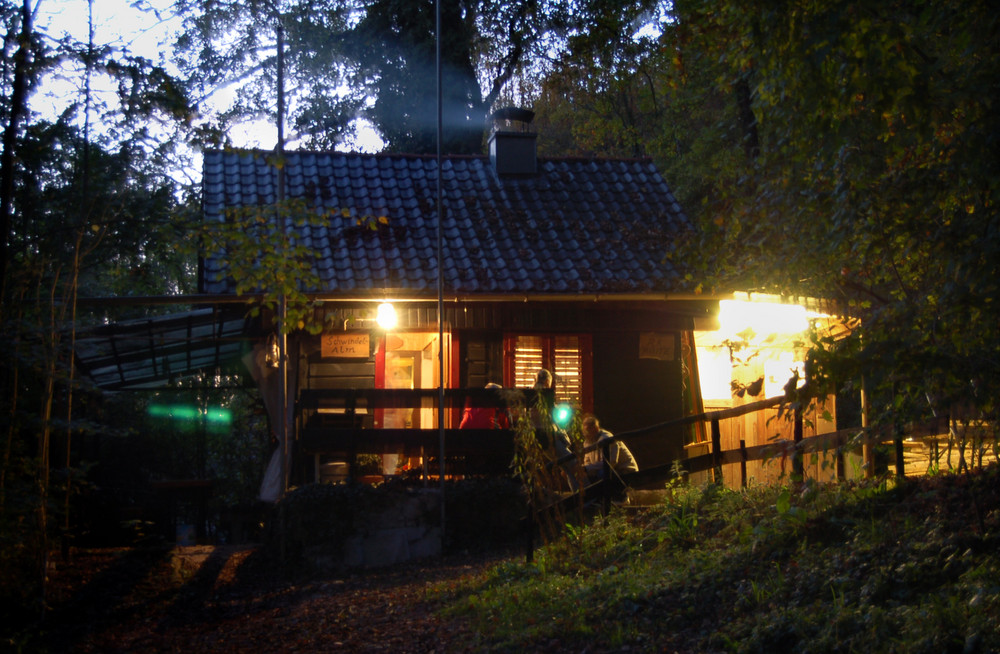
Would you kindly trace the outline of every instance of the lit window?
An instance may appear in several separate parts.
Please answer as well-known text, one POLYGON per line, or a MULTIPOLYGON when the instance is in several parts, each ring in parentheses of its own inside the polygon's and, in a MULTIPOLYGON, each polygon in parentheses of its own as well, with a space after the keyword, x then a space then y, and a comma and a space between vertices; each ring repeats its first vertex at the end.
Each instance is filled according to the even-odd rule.
POLYGON ((577 335, 518 335, 506 339, 505 355, 508 362, 508 373, 512 379, 508 379, 508 384, 518 388, 533 388, 538 369, 545 368, 552 372, 555 379, 555 401, 590 411, 589 401, 590 383, 587 370, 589 361, 590 341, 589 336, 577 335))

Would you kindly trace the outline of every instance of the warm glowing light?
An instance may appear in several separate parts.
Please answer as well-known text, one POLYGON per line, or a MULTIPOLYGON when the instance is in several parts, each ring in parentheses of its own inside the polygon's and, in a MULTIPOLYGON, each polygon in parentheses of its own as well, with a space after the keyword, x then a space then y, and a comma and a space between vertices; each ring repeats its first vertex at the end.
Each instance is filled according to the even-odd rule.
POLYGON ((791 352, 783 352, 775 360, 764 361, 765 391, 765 396, 769 398, 784 394, 784 388, 793 376, 798 375, 796 387, 801 388, 805 382, 804 362, 794 361, 791 352))
POLYGON ((396 326, 397 322, 397 318, 394 306, 390 303, 386 302, 379 305, 377 310, 376 321, 379 326, 384 329, 390 329, 396 326))
POLYGON ((798 305, 724 300, 720 302, 719 319, 722 333, 730 337, 744 335, 749 331, 753 332, 752 338, 763 339, 773 335, 791 335, 803 332, 809 327, 806 308, 798 305))

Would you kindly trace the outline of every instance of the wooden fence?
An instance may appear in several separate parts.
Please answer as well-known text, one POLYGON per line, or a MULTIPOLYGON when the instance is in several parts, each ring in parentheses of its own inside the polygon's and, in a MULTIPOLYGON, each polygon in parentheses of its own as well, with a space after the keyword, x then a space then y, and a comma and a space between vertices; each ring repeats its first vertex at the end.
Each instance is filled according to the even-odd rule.
MULTIPOLYGON (((614 440, 639 440, 660 429, 691 425, 704 422, 710 425, 709 453, 682 460, 681 466, 686 473, 710 472, 714 482, 723 483, 722 467, 726 464, 738 464, 740 468, 740 486, 746 486, 748 481, 746 465, 749 461, 790 461, 792 478, 803 479, 805 456, 811 453, 833 453, 836 458, 836 478, 846 478, 845 450, 857 448, 869 448, 886 443, 893 443, 895 465, 898 476, 905 476, 905 444, 908 439, 922 438, 949 433, 950 419, 946 416, 918 423, 882 426, 872 429, 850 428, 803 438, 804 422, 801 410, 789 407, 787 415, 793 423, 792 439, 775 440, 765 445, 746 446, 745 441, 740 439, 739 449, 723 450, 721 442, 721 421, 780 406, 786 400, 780 396, 736 407, 693 415, 677 420, 615 435, 614 440)), ((624 481, 636 488, 669 479, 677 470, 673 461, 629 474, 624 481)), ((870 456, 865 457, 866 474, 873 473, 870 456)))
MULTIPOLYGON (((503 429, 465 430, 454 428, 464 406, 504 409, 513 401, 532 407, 538 395, 532 390, 448 389, 349 389, 302 390, 297 402, 301 453, 308 455, 335 454, 352 461, 357 454, 402 452, 426 457, 440 456, 466 458, 486 474, 506 474, 513 452, 513 431, 503 429), (373 427, 372 417, 379 410, 397 408, 443 406, 450 429, 373 427)), ((813 453, 834 457, 836 479, 847 477, 846 456, 863 449, 865 474, 874 474, 874 460, 870 453, 879 445, 891 442, 896 475, 905 476, 908 444, 948 433, 955 425, 947 416, 924 422, 866 429, 852 428, 806 437, 803 413, 780 396, 735 407, 706 412, 614 435, 610 440, 585 448, 584 452, 605 448, 605 461, 610 442, 662 438, 663 431, 707 423, 710 439, 704 442, 708 452, 677 461, 666 461, 613 479, 619 488, 661 488, 680 471, 687 475, 707 474, 715 483, 725 483, 724 466, 739 470, 739 487, 748 485, 747 463, 777 461, 790 467, 791 480, 805 479, 805 457, 813 453), (782 419, 792 420, 791 438, 775 439, 764 445, 747 446, 742 438, 735 449, 722 450, 722 421, 777 408, 782 419)), ((559 500, 570 503, 599 498, 607 511, 614 490, 611 471, 605 468, 604 481, 592 484, 559 500)), ((536 513, 549 507, 528 507, 529 525, 534 525, 536 513)), ((529 526, 528 559, 533 549, 534 526, 529 526)), ((571 454, 552 465, 575 461, 578 454, 571 454)), ((735 479, 728 479, 730 486, 736 486, 735 479)))
MULTIPOLYGON (((678 466, 688 475, 706 474, 715 482, 736 486, 735 479, 723 480, 723 466, 738 469, 739 487, 748 484, 747 463, 779 461, 782 466, 789 465, 792 478, 804 478, 804 458, 811 453, 834 457, 835 477, 841 479, 847 477, 846 452, 866 449, 864 464, 866 474, 874 473, 870 452, 877 444, 892 443, 896 474, 904 477, 909 449, 921 439, 949 433, 953 426, 947 416, 916 424, 885 426, 874 429, 852 428, 806 437, 802 412, 790 406, 784 408, 782 418, 792 421, 791 438, 777 439, 762 445, 747 445, 741 438, 736 449, 723 450, 721 422, 782 406, 786 398, 779 396, 731 408, 710 411, 630 431, 617 433, 612 440, 634 442, 661 437, 662 432, 707 423, 710 439, 703 443, 708 452, 678 461, 665 461, 628 475, 623 480, 629 487, 640 488, 661 485, 676 474, 678 466)), ((345 455, 349 460, 359 453, 381 453, 397 451, 434 457, 445 447, 447 456, 483 455, 484 459, 507 464, 513 451, 513 433, 507 430, 462 430, 452 427, 442 431, 435 428, 372 428, 371 424, 362 424, 360 415, 367 414, 369 422, 376 408, 413 407, 437 403, 439 389, 324 389, 302 391, 298 401, 301 451, 306 454, 325 452, 345 455), (338 413, 326 415, 319 412, 324 407, 340 409, 338 413)), ((503 409, 517 392, 517 400, 530 407, 535 402, 536 392, 530 390, 444 389, 443 398, 449 422, 456 426, 461 410, 468 405, 503 409)))
MULTIPOLYGON (((811 453, 832 453, 836 458, 836 478, 846 478, 845 457, 850 450, 865 449, 865 476, 872 476, 874 461, 869 452, 876 446, 891 442, 897 478, 905 477, 906 466, 906 444, 921 439, 933 438, 950 432, 955 426, 948 415, 917 423, 881 426, 869 429, 850 428, 803 438, 804 426, 802 411, 789 407, 793 438, 774 441, 765 445, 747 446, 742 439, 738 449, 722 450, 720 421, 781 406, 785 398, 780 396, 727 409, 706 412, 636 430, 619 433, 597 444, 584 448, 584 452, 602 449, 604 462, 608 460, 608 449, 613 441, 632 441, 652 437, 660 430, 687 426, 707 422, 710 427, 709 453, 678 461, 673 461, 618 476, 613 475, 605 463, 603 479, 559 500, 567 507, 582 501, 600 500, 604 513, 608 511, 616 487, 637 488, 656 486, 662 488, 667 481, 675 478, 679 470, 688 475, 708 471, 715 483, 723 484, 723 465, 738 464, 740 472, 739 486, 744 487, 748 484, 747 463, 751 461, 783 460, 791 462, 791 480, 804 480, 804 458, 811 453)), ((552 507, 528 507, 527 560, 531 562, 534 546, 534 528, 538 511, 552 507)), ((553 464, 563 464, 574 459, 577 455, 569 455, 553 464)), ((993 459, 998 459, 997 446, 994 442, 993 459)))

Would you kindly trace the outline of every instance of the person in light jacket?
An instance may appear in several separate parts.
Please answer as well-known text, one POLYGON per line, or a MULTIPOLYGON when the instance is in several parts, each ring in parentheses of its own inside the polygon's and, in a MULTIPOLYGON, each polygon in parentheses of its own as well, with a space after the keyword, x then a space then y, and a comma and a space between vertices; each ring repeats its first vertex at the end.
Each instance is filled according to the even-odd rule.
MULTIPOLYGON (((618 440, 613 440, 608 446, 608 462, 613 471, 619 476, 624 474, 638 471, 638 466, 633 456, 624 443, 618 440)), ((584 439, 584 445, 588 447, 598 444, 602 441, 611 439, 613 435, 608 431, 601 428, 597 417, 592 414, 585 414, 581 421, 581 428, 584 439)), ((584 452, 584 465, 588 478, 592 480, 601 479, 603 472, 603 448, 599 447, 592 451, 584 452)))

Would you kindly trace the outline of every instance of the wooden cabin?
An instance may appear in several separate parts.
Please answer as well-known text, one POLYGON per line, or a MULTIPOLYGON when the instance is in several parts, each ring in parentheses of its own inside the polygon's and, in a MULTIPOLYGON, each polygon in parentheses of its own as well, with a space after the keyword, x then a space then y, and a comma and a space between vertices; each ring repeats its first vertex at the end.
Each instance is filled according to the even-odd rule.
MULTIPOLYGON (((199 261, 199 294, 185 299, 205 309, 101 327, 78 339, 77 360, 99 387, 110 390, 151 388, 196 369, 249 371, 261 392, 278 443, 260 496, 275 501, 289 485, 339 479, 359 455, 377 455, 379 475, 400 474, 438 456, 465 458, 481 471, 504 472, 513 447, 509 431, 459 430, 464 406, 500 407, 509 399, 484 387, 490 382, 529 393, 539 368, 554 372, 554 401, 581 413, 594 413, 613 434, 643 433, 625 440, 643 471, 706 454, 710 439, 705 423, 668 424, 713 408, 729 408, 765 396, 757 393, 702 396, 708 363, 720 350, 704 344, 705 331, 718 327, 719 299, 681 292, 685 271, 666 255, 694 228, 650 160, 594 158, 537 158, 536 137, 516 112, 498 115, 487 155, 438 157, 388 153, 209 151, 204 154, 203 211, 207 224, 247 224, 242 247, 210 251, 199 261), (248 318, 245 302, 260 299, 260 290, 247 280, 266 269, 263 256, 296 266, 297 298, 310 304, 301 329, 282 330, 274 312, 248 318), (378 313, 391 309, 396 324, 384 327, 378 313)), ((789 429, 761 414, 723 423, 723 449, 765 445, 789 429)), ((783 357, 774 371, 742 369, 727 351, 721 388, 752 384, 761 374, 790 374, 783 357)), ((751 469, 751 477, 765 482, 786 472, 779 460, 751 469)), ((836 428, 818 413, 807 420, 820 431, 836 428)), ((738 487, 741 478, 726 466, 725 483, 738 487)))
MULTIPOLYGON (((653 163, 647 160, 583 158, 537 159, 534 133, 502 123, 490 138, 489 156, 427 156, 325 152, 205 152, 203 185, 205 221, 225 221, 250 207, 275 207, 280 197, 323 218, 286 226, 310 254, 302 259, 314 286, 300 289, 316 302, 315 315, 323 333, 293 332, 288 339, 287 405, 289 409, 289 484, 318 480, 346 454, 342 428, 352 429, 354 451, 375 450, 382 454, 386 472, 413 453, 378 430, 421 430, 426 446, 438 424, 436 388, 449 389, 448 398, 469 398, 451 389, 481 389, 489 382, 520 389, 530 388, 540 367, 554 372, 556 401, 599 416, 605 428, 621 431, 662 423, 697 411, 700 406, 694 376, 694 328, 716 310, 716 301, 678 292, 683 273, 666 255, 693 227, 653 163), (389 303, 395 312, 396 326, 383 329, 376 320, 378 308, 389 303)), ((630 446, 640 466, 683 457, 695 429, 667 429, 630 446)), ((200 291, 210 297, 237 293, 222 252, 202 260, 200 291)), ((255 375, 266 389, 276 377, 266 363, 277 339, 274 331, 257 346, 255 375)), ((445 428, 456 431, 461 415, 461 404, 446 404, 445 428)))

